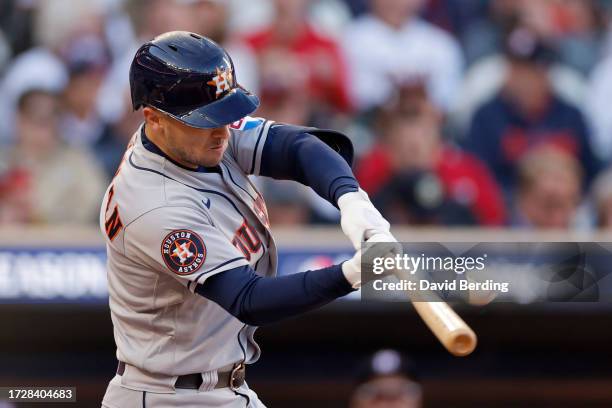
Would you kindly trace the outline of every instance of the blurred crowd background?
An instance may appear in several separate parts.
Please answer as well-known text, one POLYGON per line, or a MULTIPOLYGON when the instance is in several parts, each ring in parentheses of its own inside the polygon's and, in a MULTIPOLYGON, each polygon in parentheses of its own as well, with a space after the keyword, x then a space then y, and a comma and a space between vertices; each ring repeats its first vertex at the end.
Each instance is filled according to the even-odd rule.
MULTIPOLYGON (((239 83, 262 98, 256 115, 281 122, 342 130, 353 140, 356 150, 355 172, 362 186, 392 224, 578 229, 612 228, 612 112, 608 112, 612 85, 612 0, 59 0, 2 0, 0 8, 0 224, 95 224, 101 197, 120 160, 127 143, 141 121, 140 113, 131 110, 128 78, 129 64, 139 44, 172 29, 201 33, 224 45, 233 57, 239 83)), ((308 190, 294 183, 260 182, 274 226, 337 223, 338 211, 308 190)))

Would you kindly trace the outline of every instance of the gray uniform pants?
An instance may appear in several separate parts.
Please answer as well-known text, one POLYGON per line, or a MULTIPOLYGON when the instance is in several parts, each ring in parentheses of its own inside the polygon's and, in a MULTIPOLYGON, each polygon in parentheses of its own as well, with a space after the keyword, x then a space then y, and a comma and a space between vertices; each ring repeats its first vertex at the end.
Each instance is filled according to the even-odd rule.
POLYGON ((255 392, 249 389, 246 382, 237 392, 245 396, 239 395, 229 388, 222 388, 204 392, 187 389, 177 389, 175 393, 156 393, 129 389, 121 385, 121 377, 117 375, 109 384, 102 403, 102 408, 202 408, 206 407, 217 408, 265 408, 264 404, 260 401, 255 392))

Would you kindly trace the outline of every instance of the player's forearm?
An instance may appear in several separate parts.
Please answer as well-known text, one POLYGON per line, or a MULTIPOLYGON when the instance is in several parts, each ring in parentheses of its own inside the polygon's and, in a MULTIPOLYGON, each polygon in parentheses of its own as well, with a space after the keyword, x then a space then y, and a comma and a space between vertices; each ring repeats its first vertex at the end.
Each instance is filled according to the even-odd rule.
POLYGON ((327 268, 277 277, 265 278, 258 275, 248 266, 244 266, 220 273, 207 279, 204 284, 200 285, 195 289, 197 293, 215 302, 241 321, 250 325, 259 326, 272 323, 307 312, 322 306, 337 298, 345 295, 354 290, 351 285, 344 276, 340 265, 335 265, 327 268))
POLYGON ((358 191, 359 185, 349 165, 345 159, 317 137, 307 132, 284 131, 282 126, 270 131, 264 147, 261 171, 261 175, 278 179, 287 179, 299 182, 310 187, 317 193, 335 206, 339 197, 348 192, 358 191))

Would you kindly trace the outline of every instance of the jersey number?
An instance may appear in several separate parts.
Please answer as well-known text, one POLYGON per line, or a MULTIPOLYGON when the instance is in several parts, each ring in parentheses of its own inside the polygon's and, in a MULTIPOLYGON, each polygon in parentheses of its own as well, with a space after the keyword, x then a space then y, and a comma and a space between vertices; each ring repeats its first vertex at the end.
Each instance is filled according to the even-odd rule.
POLYGON ((262 245, 261 241, 256 231, 251 228, 245 220, 241 226, 236 232, 232 241, 232 244, 242 252, 247 260, 250 261, 251 257, 251 254, 258 252, 262 245))
MULTIPOLYGON (((123 224, 119 214, 118 206, 116 204, 110 216, 105 219, 105 228, 106 234, 111 242, 117 235, 123 228, 123 224)), ((107 214, 114 194, 114 186, 111 186, 111 188, 109 191, 107 204, 106 209, 107 214)))

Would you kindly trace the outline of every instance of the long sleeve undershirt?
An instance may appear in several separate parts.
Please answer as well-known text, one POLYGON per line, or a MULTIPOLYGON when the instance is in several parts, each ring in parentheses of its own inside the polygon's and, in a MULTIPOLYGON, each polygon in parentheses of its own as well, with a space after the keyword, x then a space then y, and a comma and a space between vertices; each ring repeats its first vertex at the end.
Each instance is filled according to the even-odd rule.
POLYGON ((339 297, 346 295, 354 290, 344 276, 340 264, 326 268, 276 277, 264 277, 257 275, 250 266, 243 266, 222 272, 207 279, 204 283, 197 286, 195 291, 200 295, 215 302, 245 324, 260 326, 298 315, 322 306, 339 297))

